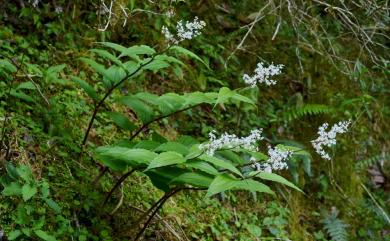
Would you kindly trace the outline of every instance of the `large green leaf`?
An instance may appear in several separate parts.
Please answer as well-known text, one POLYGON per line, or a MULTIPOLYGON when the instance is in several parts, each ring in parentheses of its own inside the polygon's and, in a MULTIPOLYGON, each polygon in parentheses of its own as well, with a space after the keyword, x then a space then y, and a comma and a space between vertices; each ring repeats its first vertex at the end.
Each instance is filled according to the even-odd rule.
POLYGON ((152 169, 145 172, 145 173, 151 180, 154 186, 166 192, 170 190, 170 184, 173 179, 179 176, 184 173, 188 172, 188 171, 181 168, 179 168, 175 166, 166 166, 156 169, 152 169))
POLYGON ((164 61, 160 59, 156 59, 152 60, 149 64, 150 59, 148 58, 144 60, 143 59, 143 63, 147 63, 143 68, 143 69, 148 70, 152 70, 150 71, 156 72, 161 69, 169 67, 170 65, 169 63, 164 61))
POLYGON ((165 115, 178 111, 182 109, 183 109, 183 105, 185 101, 185 99, 181 96, 177 94, 173 93, 168 93, 163 95, 158 98, 158 105, 161 112, 165 115))
POLYGON ((216 194, 221 192, 226 191, 233 188, 236 184, 238 180, 239 179, 234 178, 231 176, 227 174, 220 174, 222 175, 218 175, 212 182, 209 187, 207 192, 206 197, 209 197, 216 194))
POLYGON ((158 152, 169 151, 174 151, 181 154, 185 156, 186 155, 189 153, 188 147, 180 143, 176 142, 166 142, 157 147, 154 151, 158 152))
POLYGON ((208 188, 213 180, 213 176, 198 172, 189 172, 180 175, 172 180, 171 183, 173 184, 177 184, 190 185, 195 187, 204 188, 208 188))
POLYGON ((209 197, 215 194, 225 191, 233 189, 234 190, 246 190, 256 192, 263 192, 271 194, 275 193, 267 186, 266 185, 259 182, 251 179, 239 180, 227 174, 222 174, 218 176, 217 176, 210 185, 206 196, 209 197))
POLYGON ((191 106, 203 103, 214 104, 216 100, 217 94, 218 93, 212 93, 212 95, 209 94, 211 93, 194 92, 192 93, 184 94, 185 104, 183 105, 187 106, 191 106))
POLYGON ((203 154, 203 155, 200 156, 199 159, 206 161, 214 165, 224 169, 227 170, 231 171, 231 172, 236 174, 240 176, 242 176, 241 172, 233 165, 230 163, 224 160, 220 159, 216 157, 203 154))
POLYGON ((165 166, 167 166, 182 163, 183 163, 187 160, 182 155, 176 152, 170 151, 166 152, 160 153, 155 159, 154 158, 147 168, 147 170, 165 166))
POLYGON ((134 96, 130 95, 131 96, 126 96, 120 99, 119 102, 126 105, 134 111, 139 119, 144 123, 146 123, 154 119, 155 115, 153 110, 151 107, 141 100, 134 96))
POLYGON ((138 45, 127 48, 127 49, 122 51, 119 57, 120 58, 124 56, 128 56, 133 58, 138 55, 152 55, 156 53, 156 51, 152 48, 146 45, 138 45))
POLYGON ((113 84, 118 84, 116 83, 120 82, 125 79, 127 75, 124 69, 115 65, 111 66, 106 70, 106 73, 105 78, 113 84))
POLYGON ((156 141, 150 140, 141 140, 143 141, 139 141, 136 145, 135 144, 133 148, 147 149, 148 150, 154 151, 157 147, 161 145, 161 143, 156 141))
POLYGON ((263 172, 259 172, 261 173, 256 174, 256 177, 258 177, 262 179, 271 181, 280 183, 286 185, 299 191, 302 192, 302 190, 297 187, 292 183, 285 179, 285 178, 274 173, 263 172))
POLYGON ((123 171, 129 166, 136 166, 134 167, 144 166, 146 167, 157 155, 157 154, 148 150, 144 149, 133 149, 125 147, 113 146, 104 146, 96 149, 96 159, 100 160, 104 165, 114 170, 119 171, 123 171))
POLYGON ((216 175, 220 174, 219 173, 218 170, 213 167, 212 165, 207 162, 199 160, 190 160, 192 161, 187 161, 185 164, 185 166, 196 169, 200 170, 209 174, 216 175))

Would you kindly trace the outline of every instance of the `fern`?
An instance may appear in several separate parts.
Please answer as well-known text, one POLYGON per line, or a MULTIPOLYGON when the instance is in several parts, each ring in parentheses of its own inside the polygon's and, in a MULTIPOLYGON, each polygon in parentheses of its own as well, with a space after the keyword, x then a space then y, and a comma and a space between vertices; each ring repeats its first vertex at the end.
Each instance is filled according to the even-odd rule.
POLYGON ((369 158, 364 160, 359 161, 355 166, 357 170, 363 170, 369 167, 381 162, 387 158, 390 158, 390 155, 386 153, 387 154, 380 154, 369 158))
POLYGON ((346 229, 348 226, 347 224, 338 218, 337 219, 338 213, 339 213, 337 209, 333 209, 330 215, 326 215, 322 221, 320 221, 324 224, 324 228, 333 241, 344 241, 348 240, 348 235, 346 229))
POLYGON ((289 110, 284 112, 283 115, 283 120, 287 122, 291 122, 293 120, 305 117, 306 116, 312 116, 316 115, 332 113, 333 109, 330 107, 326 105, 316 104, 305 104, 303 105, 298 107, 294 107, 289 110))

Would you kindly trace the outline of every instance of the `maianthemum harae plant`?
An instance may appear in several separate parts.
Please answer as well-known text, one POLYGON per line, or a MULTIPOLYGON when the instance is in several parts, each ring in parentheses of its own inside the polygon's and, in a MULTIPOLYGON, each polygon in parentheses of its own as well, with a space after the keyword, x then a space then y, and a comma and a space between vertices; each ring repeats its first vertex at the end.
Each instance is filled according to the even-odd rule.
MULTIPOLYGON (((282 145, 268 148, 268 154, 263 153, 257 145, 263 138, 261 129, 253 129, 248 136, 242 137, 226 133, 217 138, 215 130, 209 134, 209 141, 202 143, 192 136, 180 136, 173 140, 161 136, 141 139, 140 134, 154 123, 176 114, 203 105, 212 105, 215 109, 219 106, 240 102, 255 105, 253 101, 242 94, 244 89, 255 87, 259 84, 272 85, 277 83, 272 77, 281 73, 282 65, 271 65, 267 67, 260 62, 252 76, 245 74, 242 79, 249 87, 233 90, 223 86, 218 92, 166 93, 160 96, 149 92, 140 92, 119 97, 115 102, 123 105, 135 112, 138 122, 134 123, 124 114, 117 112, 107 113, 118 126, 132 133, 126 143, 97 147, 94 158, 106 166, 99 176, 100 178, 107 169, 122 173, 122 176, 109 192, 104 202, 106 203, 116 188, 128 177, 136 171, 149 177, 154 186, 163 191, 164 195, 141 216, 136 224, 144 223, 133 239, 138 241, 157 212, 170 197, 183 190, 207 190, 205 197, 209 197, 228 190, 244 190, 275 194, 263 181, 278 182, 300 191, 298 187, 273 172, 288 168, 286 160, 290 158, 310 157, 309 153, 300 148, 282 145)), ((93 101, 94 109, 82 143, 82 149, 87 144, 88 138, 96 117, 111 94, 123 84, 148 71, 156 72, 169 67, 186 68, 185 64, 175 56, 182 55, 198 60, 205 64, 199 56, 178 45, 182 41, 191 39, 199 35, 205 23, 195 18, 193 22, 179 22, 176 26, 177 33, 171 33, 167 27, 163 27, 162 31, 168 41, 168 47, 158 53, 154 48, 144 45, 137 45, 128 48, 117 44, 106 42, 98 43, 105 48, 91 49, 93 53, 105 62, 101 64, 90 58, 80 59, 102 76, 102 83, 105 91, 101 94, 96 91, 97 88, 90 85, 79 77, 72 76, 73 80, 83 89, 93 101)), ((320 128, 320 137, 312 142, 316 150, 324 157, 328 157, 322 147, 334 145, 336 134, 345 132, 350 122, 344 122, 326 132, 327 125, 320 128)))

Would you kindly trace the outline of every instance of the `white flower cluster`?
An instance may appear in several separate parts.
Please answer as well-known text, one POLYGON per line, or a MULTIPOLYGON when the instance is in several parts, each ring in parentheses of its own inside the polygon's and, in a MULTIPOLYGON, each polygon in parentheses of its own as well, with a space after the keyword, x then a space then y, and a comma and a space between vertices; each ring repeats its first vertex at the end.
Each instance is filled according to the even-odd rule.
POLYGON ((258 141, 263 139, 262 135, 262 129, 256 129, 251 131, 250 135, 243 137, 238 137, 234 134, 230 134, 226 133, 222 134, 218 139, 216 136, 214 130, 209 133, 210 142, 206 144, 201 144, 198 148, 206 152, 207 155, 213 156, 216 150, 223 148, 230 148, 241 147, 250 150, 256 149, 255 143, 258 141))
POLYGON ((350 120, 348 121, 341 121, 338 123, 332 126, 331 130, 327 132, 326 129, 328 129, 329 125, 328 123, 325 123, 319 127, 318 131, 319 137, 316 139, 311 141, 312 144, 317 153, 323 158, 329 160, 331 159, 328 153, 327 154, 323 148, 323 146, 331 147, 331 146, 336 144, 336 137, 338 133, 344 133, 348 130, 348 126, 349 126, 351 122, 350 120))
POLYGON ((264 63, 261 62, 257 64, 257 67, 253 76, 249 76, 248 74, 244 74, 243 77, 244 82, 252 87, 255 87, 257 83, 264 83, 269 86, 271 85, 275 85, 276 81, 272 79, 269 78, 271 77, 280 74, 283 67, 283 65, 274 65, 272 64, 267 67, 264 66, 264 63))
POLYGON ((29 0, 29 3, 31 3, 34 8, 37 8, 40 1, 41 0, 32 0, 32 3, 31 2, 31 0, 29 0))
POLYGON ((162 32, 169 43, 177 44, 182 41, 187 39, 189 40, 201 34, 201 30, 207 25, 204 21, 200 21, 196 16, 192 22, 186 21, 185 25, 181 19, 178 23, 177 22, 176 29, 177 33, 176 36, 170 32, 166 26, 162 26, 162 32))
POLYGON ((60 14, 63 12, 63 8, 59 6, 58 6, 56 7, 55 8, 55 13, 60 14))
POLYGON ((273 148, 272 147, 268 147, 268 152, 269 158, 266 162, 262 163, 258 163, 254 157, 251 158, 251 162, 253 162, 253 166, 256 170, 265 172, 272 173, 272 171, 287 169, 288 167, 286 162, 285 162, 293 153, 289 151, 282 150, 277 147, 273 148))

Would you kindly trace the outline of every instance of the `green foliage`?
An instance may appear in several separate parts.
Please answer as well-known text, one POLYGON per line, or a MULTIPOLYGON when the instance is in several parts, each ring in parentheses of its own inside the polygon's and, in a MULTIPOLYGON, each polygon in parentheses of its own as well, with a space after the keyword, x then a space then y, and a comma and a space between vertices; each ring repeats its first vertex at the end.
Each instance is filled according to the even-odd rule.
POLYGON ((325 105, 317 104, 304 104, 304 105, 291 108, 287 111, 283 113, 283 120, 287 122, 290 122, 297 119, 303 118, 307 116, 311 116, 323 114, 329 114, 334 112, 334 110, 330 107, 325 105))
POLYGON ((343 241, 348 240, 348 236, 347 231, 348 225, 338 218, 338 210, 334 209, 331 213, 326 215, 322 220, 321 222, 324 224, 324 228, 332 240, 337 241, 343 241))
MULTIPOLYGON (((71 228, 67 226, 68 230, 62 228, 58 230, 50 230, 51 235, 47 231, 43 231, 47 228, 47 221, 51 221, 51 215, 55 214, 60 218, 61 208, 50 196, 49 185, 46 181, 37 181, 34 177, 30 168, 24 164, 16 167, 12 163, 7 163, 7 175, 2 176, 0 180, 3 187, 1 194, 3 197, 1 199, 7 203, 7 208, 15 208, 8 218, 14 222, 12 229, 8 236, 8 240, 14 240, 21 237, 28 238, 38 237, 42 240, 52 241, 56 240, 55 236, 61 236, 66 232, 71 232, 71 228)), ((62 227, 65 223, 65 220, 59 220, 57 224, 62 227)), ((3 223, 6 219, 1 221, 3 223)))
POLYGON ((296 2, 286 5, 251 0, 247 1, 113 1, 111 19, 102 6, 102 1, 39 1, 35 7, 32 1, 5 1, 0 12, 0 170, 1 179, 0 231, 9 240, 128 240, 134 237, 130 227, 140 227, 136 220, 163 195, 178 189, 182 190, 163 205, 164 212, 155 211, 163 218, 153 218, 144 239, 174 240, 187 237, 196 240, 266 240, 270 239, 311 240, 346 240, 386 240, 387 224, 379 207, 389 214, 387 182, 372 191, 377 203, 360 191, 360 186, 371 178, 365 169, 377 164, 386 181, 389 172, 388 155, 376 155, 388 152, 390 128, 388 42, 388 14, 384 1, 339 2, 335 1, 296 2), (207 156, 198 148, 211 129, 241 135, 254 128, 263 128, 264 138, 256 152, 239 149, 217 151, 213 157, 207 156), (353 120, 351 132, 344 138, 339 138, 333 161, 327 162, 308 152, 319 125, 349 118, 353 120), (195 39, 168 46, 160 31, 163 24, 173 30, 178 20, 186 21, 196 16, 208 23, 204 33, 195 39), (283 74, 276 85, 243 88, 242 75, 252 70, 259 62, 284 64, 283 74), (252 172, 250 157, 254 157, 261 163, 267 161, 267 144, 295 152, 288 162, 288 170, 274 174, 252 172), (315 210, 337 206, 343 214, 343 222, 333 213, 322 219, 315 210), (113 191, 103 208, 101 202, 113 191), (107 24, 107 31, 97 31, 107 24), (321 231, 321 219, 326 227, 321 231))

